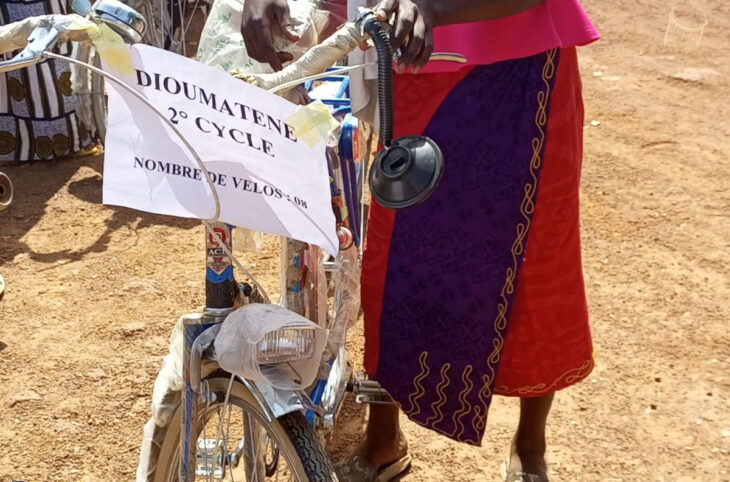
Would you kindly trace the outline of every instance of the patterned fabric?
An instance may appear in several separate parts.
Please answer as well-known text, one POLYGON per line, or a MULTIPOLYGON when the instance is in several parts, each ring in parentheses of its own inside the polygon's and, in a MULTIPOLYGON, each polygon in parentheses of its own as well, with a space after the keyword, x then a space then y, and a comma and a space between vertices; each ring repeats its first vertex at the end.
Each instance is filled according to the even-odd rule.
MULTIPOLYGON (((498 378, 501 393, 532 384, 533 377, 508 379, 508 386, 499 368, 508 342, 512 347, 510 353, 527 352, 529 357, 516 357, 516 371, 530 371, 519 363, 523 359, 538 360, 540 383, 553 390, 567 385, 553 383, 550 358, 542 356, 543 343, 527 337, 513 340, 506 329, 513 312, 529 313, 521 325, 543 324, 541 313, 551 308, 526 298, 520 289, 522 264, 539 273, 544 266, 539 256, 533 260, 533 239, 545 240, 530 229, 539 210, 538 183, 544 166, 550 166, 552 183, 565 167, 563 159, 548 157, 554 144, 566 143, 570 161, 579 171, 582 113, 575 104, 563 106, 565 94, 581 95, 574 49, 548 51, 535 56, 444 73, 397 76, 395 84, 395 136, 422 133, 434 139, 442 149, 447 163, 441 185, 425 204, 396 213, 376 205, 372 205, 363 264, 363 305, 366 329, 365 368, 378 379, 412 420, 457 440, 479 445, 485 429, 487 413, 498 378), (552 109, 563 114, 573 128, 554 133, 552 109)), ((579 283, 559 285, 571 299, 584 301, 561 312, 567 317, 559 321, 585 336, 562 339, 550 336, 545 342, 554 351, 566 349, 564 343, 577 343, 581 346, 568 350, 568 363, 579 367, 586 359, 592 361, 582 276, 579 283)), ((548 236, 559 245, 549 253, 580 269, 579 247, 548 236)), ((577 224, 577 174, 568 176, 575 181, 576 189, 554 204, 576 205, 566 212, 577 224)), ((561 299, 557 292, 550 302, 561 299)))
POLYGON ((551 393, 576 383, 586 377, 593 368, 593 350, 582 270, 579 225, 579 188, 582 158, 583 106, 577 58, 575 48, 561 51, 561 61, 557 72, 547 133, 548 137, 540 183, 539 199, 532 222, 525 259, 520 274, 514 306, 510 318, 510 324, 495 385, 495 394, 526 397, 551 393))
MULTIPOLYGON (((87 129, 75 116, 76 105, 71 86, 71 73, 68 63, 49 60, 28 68, 0 75, 0 161, 26 161, 65 157, 89 146, 92 142, 87 129)), ((0 24, 7 24, 32 16, 56 13, 65 14, 68 10, 65 0, 7 0, 0 3, 0 24)), ((71 51, 70 42, 56 47, 56 52, 67 56, 71 51)))

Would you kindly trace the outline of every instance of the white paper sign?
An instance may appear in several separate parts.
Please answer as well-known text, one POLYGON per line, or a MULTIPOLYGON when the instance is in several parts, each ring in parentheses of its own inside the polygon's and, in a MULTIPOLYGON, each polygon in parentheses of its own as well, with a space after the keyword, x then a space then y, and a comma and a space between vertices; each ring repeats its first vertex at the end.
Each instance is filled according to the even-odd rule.
MULTIPOLYGON (((119 77, 140 92, 170 119, 196 150, 214 179, 221 206, 220 221, 258 231, 281 235, 320 246, 335 255, 339 246, 332 209, 324 139, 313 148, 298 140, 286 120, 295 112, 296 106, 286 100, 236 79, 221 71, 175 54, 144 45, 129 47, 136 72, 119 77)), ((204 176, 186 147, 158 116, 131 94, 107 81, 109 102, 108 127, 105 148, 103 202, 160 214, 203 219, 212 217, 215 212, 214 199, 204 176)))

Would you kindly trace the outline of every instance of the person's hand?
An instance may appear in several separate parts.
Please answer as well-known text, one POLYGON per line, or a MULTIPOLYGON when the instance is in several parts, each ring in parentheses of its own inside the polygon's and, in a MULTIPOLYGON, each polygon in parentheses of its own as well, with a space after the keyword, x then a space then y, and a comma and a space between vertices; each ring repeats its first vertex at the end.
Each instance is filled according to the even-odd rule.
POLYGON ((282 69, 282 63, 293 60, 292 54, 283 52, 276 52, 271 41, 277 35, 282 36, 288 40, 294 42, 298 41, 299 37, 291 28, 292 23, 287 2, 286 0, 246 0, 244 6, 241 30, 248 55, 255 60, 264 63, 268 63, 274 70, 278 71, 282 69))
POLYGON ((396 69, 398 73, 403 73, 411 66, 416 73, 427 63, 433 51, 433 14, 427 1, 411 0, 383 0, 375 10, 377 18, 381 21, 387 21, 395 14, 395 25, 391 35, 391 44, 394 51, 400 48, 401 50, 396 69))

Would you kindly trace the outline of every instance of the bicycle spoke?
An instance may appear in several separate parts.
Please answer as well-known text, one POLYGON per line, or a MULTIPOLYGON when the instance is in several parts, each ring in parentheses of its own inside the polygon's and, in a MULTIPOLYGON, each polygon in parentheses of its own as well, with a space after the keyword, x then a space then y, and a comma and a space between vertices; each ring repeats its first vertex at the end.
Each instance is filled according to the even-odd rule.
POLYGON ((166 37, 165 24, 165 20, 166 10, 164 4, 165 0, 160 0, 159 4, 160 20, 160 31, 162 36, 161 41, 160 48, 164 48, 165 39, 166 37))
MULTIPOLYGON (((203 439, 204 445, 206 441, 207 443, 207 424, 203 422, 203 439)), ((210 467, 209 466, 208 455, 208 451, 206 446, 205 448, 204 457, 206 468, 210 467)), ((196 454, 196 460, 197 458, 198 444, 196 440, 196 448, 195 446, 196 454)), ((208 474, 206 474, 206 480, 208 480, 208 474)), ((197 465, 197 460, 196 462, 196 467, 197 465)))
MULTIPOLYGON (((231 375, 225 397, 223 405, 219 407, 219 414, 218 425, 216 435, 216 443, 220 444, 222 437, 223 422, 225 417, 224 414, 229 404, 230 393, 232 388, 235 376, 231 375)), ((225 475, 225 464, 227 453, 227 443, 225 440, 223 443, 223 451, 221 463, 222 473, 222 477, 226 476, 225 475)))
POLYGON ((251 460, 251 468, 250 468, 254 482, 258 482, 259 478, 258 448, 259 444, 257 439, 258 439, 256 432, 257 427, 254 425, 253 418, 247 414, 245 416, 245 426, 247 426, 246 434, 249 439, 247 442, 253 449, 251 460))
MULTIPOLYGON (((280 450, 280 442, 275 432, 271 431, 266 421, 255 408, 247 405, 236 395, 236 377, 226 378, 218 381, 215 387, 206 386, 203 393, 215 395, 210 397, 208 402, 201 402, 196 420, 202 422, 195 431, 196 435, 195 481, 236 482, 303 482, 308 479, 293 469, 295 462, 289 460, 291 446, 280 450)), ((164 479, 172 482, 178 477, 164 479)))
POLYGON ((192 9, 192 13, 189 18, 187 23, 183 31, 184 33, 184 37, 187 38, 187 31, 192 23, 195 17, 195 14, 200 3, 200 0, 196 0, 194 5, 192 9))
POLYGON ((274 481, 293 482, 298 480, 288 461, 278 453, 277 444, 274 439, 270 439, 258 420, 245 411, 241 411, 243 424, 237 423, 238 417, 233 415, 235 410, 237 414, 240 408, 228 402, 226 409, 222 404, 207 410, 206 421, 200 429, 197 462, 195 466, 197 475, 194 480, 204 481, 257 482, 274 481), (215 433, 208 433, 215 428, 207 426, 212 423, 224 428, 216 438, 215 433), (235 440, 235 446, 228 446, 235 440), (240 470, 238 477, 236 470, 240 470), (244 465, 240 466, 241 460, 244 465))
MULTIPOLYGON (((254 449, 253 456, 253 460, 255 475, 256 482, 258 482, 259 474, 259 453, 258 455, 260 443, 257 439, 257 435, 255 435, 252 441, 254 449)), ((258 428, 253 425, 252 417, 248 417, 252 428, 252 432, 258 428)))
POLYGON ((235 482, 235 477, 232 466, 230 456, 227 449, 230 432, 230 423, 232 411, 232 407, 233 406, 229 405, 228 410, 226 431, 224 437, 224 447, 226 447, 226 451, 225 458, 228 462, 229 471, 231 476, 231 481, 235 482))
POLYGON ((187 56, 186 47, 185 15, 186 5, 184 5, 185 0, 180 0, 178 4, 178 10, 180 26, 180 40, 182 52, 181 51, 182 55, 187 56))

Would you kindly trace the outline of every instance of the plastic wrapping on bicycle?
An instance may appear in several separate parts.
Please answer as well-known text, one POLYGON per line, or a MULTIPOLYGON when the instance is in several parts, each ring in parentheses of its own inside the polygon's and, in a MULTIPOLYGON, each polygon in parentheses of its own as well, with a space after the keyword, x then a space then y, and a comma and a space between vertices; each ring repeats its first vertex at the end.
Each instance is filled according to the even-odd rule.
POLYGON ((56 29, 60 34, 60 39, 86 43, 90 43, 89 29, 94 28, 94 23, 76 14, 62 15, 56 14, 30 17, 20 21, 0 26, 0 54, 8 53, 26 47, 33 31, 38 28, 56 29))
POLYGON ((369 37, 363 30, 359 21, 349 21, 323 42, 311 48, 297 60, 278 72, 267 74, 250 74, 242 72, 233 72, 235 76, 247 82, 267 90, 273 89, 284 84, 297 81, 311 75, 322 73, 363 43, 369 37))

